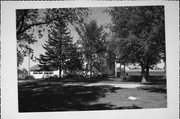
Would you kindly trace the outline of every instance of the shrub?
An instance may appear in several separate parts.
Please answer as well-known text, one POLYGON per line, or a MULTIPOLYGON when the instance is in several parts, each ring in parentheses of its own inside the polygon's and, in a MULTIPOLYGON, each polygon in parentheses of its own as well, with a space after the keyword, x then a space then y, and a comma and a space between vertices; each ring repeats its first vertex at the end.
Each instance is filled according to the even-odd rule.
POLYGON ((35 80, 35 77, 33 76, 28 76, 24 79, 27 80, 35 80))

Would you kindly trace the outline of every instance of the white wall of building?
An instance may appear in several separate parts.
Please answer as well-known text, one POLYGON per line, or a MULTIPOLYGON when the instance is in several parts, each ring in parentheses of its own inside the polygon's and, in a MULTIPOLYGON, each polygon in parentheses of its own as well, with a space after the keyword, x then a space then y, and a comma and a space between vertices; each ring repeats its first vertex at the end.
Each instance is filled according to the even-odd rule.
MULTIPOLYGON (((55 70, 57 71, 30 71, 30 75, 34 77, 36 79, 47 78, 51 76, 59 76, 59 70, 55 70)), ((61 71, 61 74, 64 75, 64 71, 61 71)))

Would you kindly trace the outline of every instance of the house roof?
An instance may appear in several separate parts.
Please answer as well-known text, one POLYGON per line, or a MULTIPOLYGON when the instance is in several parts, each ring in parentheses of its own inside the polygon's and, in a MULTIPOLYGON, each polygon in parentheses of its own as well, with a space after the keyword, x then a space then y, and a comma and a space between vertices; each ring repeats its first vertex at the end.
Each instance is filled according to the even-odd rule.
POLYGON ((44 66, 44 67, 40 65, 35 65, 31 67, 30 70, 31 71, 51 71, 56 70, 58 69, 51 66, 44 66))
POLYGON ((30 71, 34 71, 41 70, 40 66, 39 65, 35 65, 31 67, 30 70, 30 71))

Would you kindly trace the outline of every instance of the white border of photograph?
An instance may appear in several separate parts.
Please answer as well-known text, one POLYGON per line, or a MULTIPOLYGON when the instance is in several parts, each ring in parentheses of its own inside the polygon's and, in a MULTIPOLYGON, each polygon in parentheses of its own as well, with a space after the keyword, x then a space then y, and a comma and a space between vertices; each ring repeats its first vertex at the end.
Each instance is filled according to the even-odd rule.
POLYGON ((33 1, 20 1, 16 2, 6 1, 2 1, 1 4, 1 37, 2 41, 1 45, 2 51, 1 60, 2 58, 1 65, 2 77, 1 86, 2 90, 1 108, 2 118, 5 119, 102 119, 149 119, 178 119, 179 113, 178 109, 179 107, 179 60, 179 1, 117 1, 60 1, 33 1), (17 79, 16 46, 16 9, 49 8, 75 7, 90 7, 128 6, 144 6, 147 5, 165 5, 165 25, 166 39, 166 43, 167 79, 167 108, 147 109, 140 109, 103 111, 88 111, 50 112, 24 113, 18 113, 18 95, 17 90, 18 86, 17 79))

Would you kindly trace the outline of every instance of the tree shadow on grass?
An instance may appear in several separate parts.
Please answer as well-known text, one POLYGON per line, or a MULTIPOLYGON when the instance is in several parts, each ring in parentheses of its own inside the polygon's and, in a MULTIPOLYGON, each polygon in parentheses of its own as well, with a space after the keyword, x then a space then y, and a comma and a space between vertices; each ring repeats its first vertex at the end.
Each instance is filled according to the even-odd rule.
POLYGON ((100 104, 96 104, 90 105, 85 108, 82 110, 79 111, 89 110, 87 111, 96 110, 115 110, 130 109, 141 109, 143 108, 135 105, 129 106, 122 106, 118 107, 114 105, 107 103, 102 103, 100 104))
POLYGON ((94 104, 94 102, 97 102, 99 98, 105 97, 107 92, 111 92, 111 93, 115 92, 115 91, 120 88, 114 88, 110 86, 89 86, 73 85, 69 85, 65 86, 64 83, 48 82, 50 83, 46 82, 41 81, 37 82, 33 82, 29 83, 19 84, 18 88, 19 102, 19 112, 37 112, 58 111, 73 111, 94 110, 99 110, 116 109, 114 105, 108 104, 94 104))
POLYGON ((166 94, 167 90, 166 91, 166 86, 164 85, 158 85, 160 86, 155 85, 153 86, 144 86, 139 88, 139 89, 146 90, 150 92, 154 92, 159 93, 166 94))
MULTIPOLYGON (((146 90, 150 92, 162 93, 166 94, 167 90, 166 92, 166 78, 163 76, 149 76, 148 81, 147 79, 148 83, 142 84, 147 86, 139 87, 138 89, 146 90)), ((142 79, 141 76, 129 76, 129 78, 125 81, 130 82, 141 82, 142 79)))
MULTIPOLYGON (((147 80, 149 82, 152 84, 166 84, 166 77, 162 76, 149 76, 147 80)), ((123 81, 126 82, 141 82, 142 81, 142 77, 140 76, 127 76, 125 80, 123 81)))
POLYGON ((141 109, 143 108, 133 104, 132 106, 127 106, 117 107, 114 109, 141 109))

